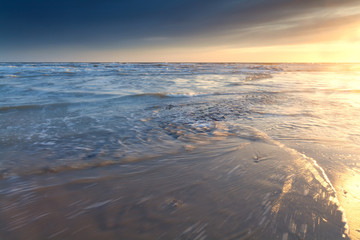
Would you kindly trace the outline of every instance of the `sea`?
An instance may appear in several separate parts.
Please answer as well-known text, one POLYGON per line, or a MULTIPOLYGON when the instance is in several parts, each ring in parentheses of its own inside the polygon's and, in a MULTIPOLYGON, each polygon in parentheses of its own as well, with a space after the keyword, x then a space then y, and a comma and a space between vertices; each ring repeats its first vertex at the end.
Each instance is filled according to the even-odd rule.
POLYGON ((360 239, 360 64, 327 63, 118 63, 93 62, 89 63, 0 63, 0 239, 219 239, 360 239))

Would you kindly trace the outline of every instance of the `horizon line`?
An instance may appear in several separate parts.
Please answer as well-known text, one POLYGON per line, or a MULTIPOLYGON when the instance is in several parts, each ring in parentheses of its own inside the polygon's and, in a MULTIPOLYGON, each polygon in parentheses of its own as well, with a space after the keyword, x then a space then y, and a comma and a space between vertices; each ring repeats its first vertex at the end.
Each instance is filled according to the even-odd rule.
POLYGON ((270 62, 261 62, 231 61, 208 61, 210 62, 204 61, 150 61, 0 61, 0 63, 111 63, 132 64, 146 64, 163 63, 161 64, 168 63, 172 64, 181 63, 185 63, 202 64, 206 63, 225 64, 360 64, 360 62, 307 62, 303 61, 295 62, 276 62, 278 61, 270 62))

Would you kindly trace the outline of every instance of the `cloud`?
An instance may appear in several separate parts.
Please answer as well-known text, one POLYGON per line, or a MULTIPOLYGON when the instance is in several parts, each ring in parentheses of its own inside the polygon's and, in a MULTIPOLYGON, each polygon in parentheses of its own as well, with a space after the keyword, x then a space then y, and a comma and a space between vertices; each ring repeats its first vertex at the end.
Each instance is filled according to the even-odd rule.
POLYGON ((218 44, 268 44, 290 41, 298 42, 298 39, 308 38, 325 30, 329 29, 329 21, 333 22, 338 28, 342 24, 347 25, 351 21, 358 21, 360 12, 358 0, 238 0, 134 0, 130 1, 108 0, 35 0, 31 1, 23 0, 3 0, 0 4, 0 48, 7 49, 12 48, 53 47, 76 46, 102 48, 125 47, 164 44, 203 44, 207 45, 218 44), (346 14, 333 14, 340 11, 346 14))

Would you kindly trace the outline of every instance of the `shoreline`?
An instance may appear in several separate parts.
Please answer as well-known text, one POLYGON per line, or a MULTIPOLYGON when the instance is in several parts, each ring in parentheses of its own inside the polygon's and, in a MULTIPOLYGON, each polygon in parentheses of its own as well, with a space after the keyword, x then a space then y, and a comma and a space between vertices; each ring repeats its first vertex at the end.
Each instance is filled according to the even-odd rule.
POLYGON ((299 155, 288 151, 267 141, 249 141, 232 136, 219 141, 214 145, 204 145, 194 150, 136 164, 132 172, 119 165, 106 166, 75 171, 15 178, 1 181, 2 197, 0 201, 2 234, 7 239, 65 239, 117 239, 121 237, 128 239, 211 238, 238 237, 262 238, 271 236, 271 239, 291 239, 296 236, 303 238, 337 239, 342 238, 347 239, 341 212, 333 200, 334 193, 323 183, 320 175, 314 178, 314 166, 305 164, 305 168, 299 168, 298 161, 303 166, 304 162, 311 163, 299 155))

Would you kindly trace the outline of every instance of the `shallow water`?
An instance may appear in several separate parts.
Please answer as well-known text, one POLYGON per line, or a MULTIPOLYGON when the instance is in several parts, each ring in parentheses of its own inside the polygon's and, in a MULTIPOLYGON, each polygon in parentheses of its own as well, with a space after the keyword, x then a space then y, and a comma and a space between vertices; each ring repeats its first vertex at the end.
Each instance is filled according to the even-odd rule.
POLYGON ((360 157, 359 153, 360 133, 360 64, 268 64, 146 63, 142 64, 120 63, 0 63, 0 186, 0 236, 6 239, 119 239, 220 239, 360 239, 360 157))

